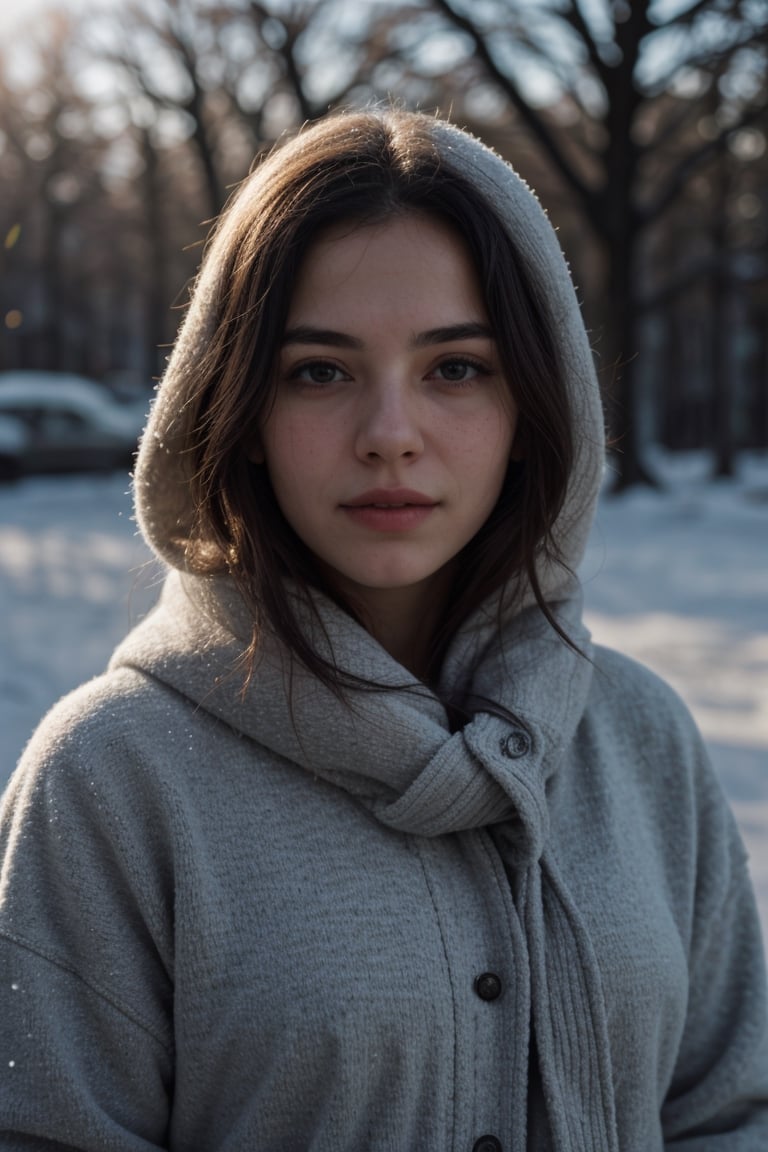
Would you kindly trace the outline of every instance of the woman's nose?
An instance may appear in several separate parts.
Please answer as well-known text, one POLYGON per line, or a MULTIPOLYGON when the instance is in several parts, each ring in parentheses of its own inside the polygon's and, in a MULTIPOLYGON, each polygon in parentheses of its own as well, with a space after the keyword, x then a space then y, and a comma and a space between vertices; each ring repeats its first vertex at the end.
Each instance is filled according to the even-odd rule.
POLYGON ((408 387, 400 383, 390 382, 379 386, 371 387, 365 398, 358 425, 356 450, 360 459, 389 461, 420 455, 424 446, 417 399, 409 393, 408 387))

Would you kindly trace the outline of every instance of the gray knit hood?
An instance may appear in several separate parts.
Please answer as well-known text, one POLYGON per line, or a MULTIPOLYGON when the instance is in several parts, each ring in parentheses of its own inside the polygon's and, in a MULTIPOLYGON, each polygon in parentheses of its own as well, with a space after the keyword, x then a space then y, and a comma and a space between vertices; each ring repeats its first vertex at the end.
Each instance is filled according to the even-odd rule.
MULTIPOLYGON (((456 169, 464 179, 470 179, 498 212, 523 262, 549 320, 569 390, 575 442, 575 460, 566 499, 553 533, 565 564, 574 571, 581 560, 592 519, 602 472, 604 445, 603 416, 591 352, 568 269, 555 234, 534 193, 504 160, 474 137, 442 121, 422 117, 446 168, 456 169)), ((205 258, 188 311, 157 394, 139 452, 135 476, 135 505, 139 527, 155 553, 172 567, 188 571, 190 564, 188 548, 194 518, 189 489, 189 459, 183 450, 189 429, 189 402, 198 385, 196 367, 209 341, 225 284, 227 256, 241 220, 252 203, 269 188, 272 177, 281 164, 281 151, 278 147, 244 184, 222 219, 205 258)), ((542 567, 540 578, 545 599, 557 599, 562 593, 563 569, 542 567)))

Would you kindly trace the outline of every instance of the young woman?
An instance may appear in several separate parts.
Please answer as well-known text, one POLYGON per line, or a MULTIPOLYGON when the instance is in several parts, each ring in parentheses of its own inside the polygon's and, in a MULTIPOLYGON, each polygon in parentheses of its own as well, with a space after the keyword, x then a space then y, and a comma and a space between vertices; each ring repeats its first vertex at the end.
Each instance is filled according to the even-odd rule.
POLYGON ((141 446, 134 489, 141 531, 170 569, 159 606, 117 650, 107 673, 58 704, 34 737, 4 799, 0 928, 0 1148, 110 1152, 501 1152, 757 1152, 768 1147, 768 1057, 762 948, 742 845, 693 725, 678 699, 651 674, 617 654, 594 649, 581 622, 576 568, 589 530, 603 463, 602 418, 590 352, 565 264, 538 202, 504 162, 467 134, 421 115, 376 111, 331 117, 278 150, 247 180, 217 228, 141 446))

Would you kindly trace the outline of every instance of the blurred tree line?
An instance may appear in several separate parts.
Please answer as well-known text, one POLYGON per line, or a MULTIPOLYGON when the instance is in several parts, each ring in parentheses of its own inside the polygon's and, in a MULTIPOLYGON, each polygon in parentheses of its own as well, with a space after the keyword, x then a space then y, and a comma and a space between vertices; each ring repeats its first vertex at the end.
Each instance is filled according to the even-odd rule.
POLYGON ((621 486, 651 479, 642 454, 651 440, 673 448, 711 448, 718 474, 729 475, 740 447, 768 448, 768 6, 761 0, 442 0, 132 0, 113 6, 70 11, 60 5, 0 46, 0 368, 68 369, 96 377, 118 389, 160 375, 210 223, 256 158, 284 133, 335 108, 386 98, 452 118, 497 148, 537 190, 559 231, 579 289, 604 388, 621 486))

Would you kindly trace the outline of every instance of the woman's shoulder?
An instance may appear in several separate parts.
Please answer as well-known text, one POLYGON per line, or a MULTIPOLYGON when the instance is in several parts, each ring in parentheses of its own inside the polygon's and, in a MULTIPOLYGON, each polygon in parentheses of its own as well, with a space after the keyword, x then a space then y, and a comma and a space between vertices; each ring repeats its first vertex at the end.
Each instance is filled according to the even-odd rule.
POLYGON ((116 749, 119 745, 118 736, 123 739, 157 727, 159 719, 184 704, 180 698, 176 701, 165 686, 135 668, 121 667, 106 672, 86 682, 59 699, 42 719, 25 749, 22 762, 43 751, 64 754, 71 749, 81 749, 88 746, 106 746, 116 749))
POLYGON ((602 766, 607 780, 634 793, 639 790, 651 804, 665 809, 672 799, 685 802, 685 809, 695 809, 705 795, 722 797, 722 788, 713 768, 702 736, 688 706, 673 687, 648 667, 620 652, 597 646, 594 651, 594 668, 590 693, 576 742, 602 766))
POLYGON ((646 666, 617 651, 599 647, 595 649, 592 688, 577 742, 593 765, 599 764, 605 786, 619 793, 638 810, 655 813, 653 819, 671 835, 677 835, 684 825, 736 843, 735 824, 721 781, 709 757, 707 746, 687 705, 673 687, 646 666))
POLYGON ((597 645, 594 649, 594 668, 590 705, 596 713, 614 721, 619 720, 626 731, 639 733, 650 740, 674 741, 690 740, 698 744, 701 740, 696 724, 686 703, 670 684, 647 666, 619 651, 597 645))
POLYGON ((194 721, 192 704, 182 696, 153 678, 133 668, 122 667, 110 670, 78 687, 60 699, 42 719, 27 744, 6 789, 4 798, 7 802, 22 790, 30 792, 42 788, 59 796, 72 795, 100 786, 107 779, 123 779, 144 790, 153 766, 178 762, 178 738, 194 721))

